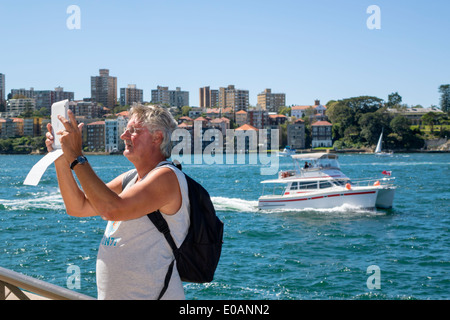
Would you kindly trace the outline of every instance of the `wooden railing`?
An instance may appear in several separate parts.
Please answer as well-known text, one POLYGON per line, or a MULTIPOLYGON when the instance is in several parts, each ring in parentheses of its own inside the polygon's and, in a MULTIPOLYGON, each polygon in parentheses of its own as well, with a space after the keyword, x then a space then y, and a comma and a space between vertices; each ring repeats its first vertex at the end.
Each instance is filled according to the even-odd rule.
POLYGON ((94 298, 56 285, 21 274, 11 270, 0 267, 0 300, 38 300, 42 299, 55 300, 94 300, 94 298))

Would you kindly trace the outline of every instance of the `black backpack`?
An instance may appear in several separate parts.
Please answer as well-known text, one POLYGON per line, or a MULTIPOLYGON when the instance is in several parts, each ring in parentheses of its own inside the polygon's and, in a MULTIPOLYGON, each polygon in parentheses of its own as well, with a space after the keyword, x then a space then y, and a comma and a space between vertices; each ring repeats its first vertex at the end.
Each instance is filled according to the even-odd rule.
MULTIPOLYGON (((197 182, 183 172, 187 181, 190 206, 190 225, 185 239, 178 249, 170 233, 169 227, 166 221, 158 210, 147 215, 161 233, 163 233, 173 251, 175 258, 170 265, 164 281, 164 286, 158 298, 158 300, 163 296, 169 284, 175 260, 178 272, 182 281, 189 282, 200 283, 211 282, 212 280, 220 258, 223 240, 223 223, 217 216, 208 192, 197 182)), ((134 170, 124 177, 122 184, 123 189, 136 175, 138 171, 134 170)), ((181 169, 181 165, 170 163, 163 163, 172 165, 181 169)))

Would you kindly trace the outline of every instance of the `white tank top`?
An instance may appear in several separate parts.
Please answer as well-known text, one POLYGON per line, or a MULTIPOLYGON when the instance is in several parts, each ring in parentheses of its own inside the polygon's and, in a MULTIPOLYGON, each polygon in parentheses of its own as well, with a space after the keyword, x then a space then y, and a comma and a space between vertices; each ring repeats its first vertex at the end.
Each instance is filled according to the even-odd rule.
MULTIPOLYGON (((98 299, 115 299, 152 300, 157 299, 163 287, 164 281, 168 268, 174 257, 173 252, 163 234, 158 231, 146 215, 136 219, 124 221, 109 221, 99 247, 97 259, 96 271, 98 299)), ((187 182, 184 173, 170 165, 162 165, 158 168, 169 167, 176 174, 182 195, 182 204, 178 212, 172 215, 162 214, 168 224, 176 245, 180 246, 187 234, 189 225, 189 203, 187 182)), ((171 279, 167 290, 161 299, 176 300, 185 299, 184 290, 175 263, 171 279)), ((124 188, 130 187, 136 183, 137 177, 124 188)))

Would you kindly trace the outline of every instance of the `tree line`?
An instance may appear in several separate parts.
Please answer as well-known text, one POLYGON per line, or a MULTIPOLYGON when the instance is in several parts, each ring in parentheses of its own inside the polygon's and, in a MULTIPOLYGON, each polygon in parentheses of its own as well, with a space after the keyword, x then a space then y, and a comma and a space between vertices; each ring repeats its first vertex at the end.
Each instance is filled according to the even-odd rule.
MULTIPOLYGON (((396 92, 389 95, 387 102, 380 98, 372 96, 362 96, 336 100, 328 101, 326 114, 333 125, 332 132, 334 144, 333 146, 337 148, 365 148, 375 146, 383 130, 383 145, 385 149, 419 149, 423 147, 425 136, 419 127, 412 126, 409 120, 400 114, 388 111, 388 108, 400 110, 404 110, 407 106, 401 103, 402 97, 396 92)), ((449 123, 448 115, 450 99, 450 85, 444 85, 440 87, 442 93, 441 102, 441 109, 445 113, 439 113, 429 112, 422 117, 422 124, 431 125, 431 131, 433 134, 433 125, 437 123, 441 124, 440 131, 437 135, 442 137, 450 135, 448 126, 442 126, 449 123)))

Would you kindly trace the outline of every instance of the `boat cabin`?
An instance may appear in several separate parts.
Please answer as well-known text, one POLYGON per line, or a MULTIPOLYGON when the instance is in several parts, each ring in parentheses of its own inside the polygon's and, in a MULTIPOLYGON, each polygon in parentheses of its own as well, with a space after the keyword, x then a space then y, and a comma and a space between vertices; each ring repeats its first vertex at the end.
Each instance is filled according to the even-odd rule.
POLYGON ((343 187, 350 181, 347 179, 342 179, 334 180, 335 179, 327 181, 327 180, 304 181, 293 181, 287 184, 286 191, 299 192, 308 192, 313 190, 317 190, 335 187, 340 186, 338 187, 343 187))

